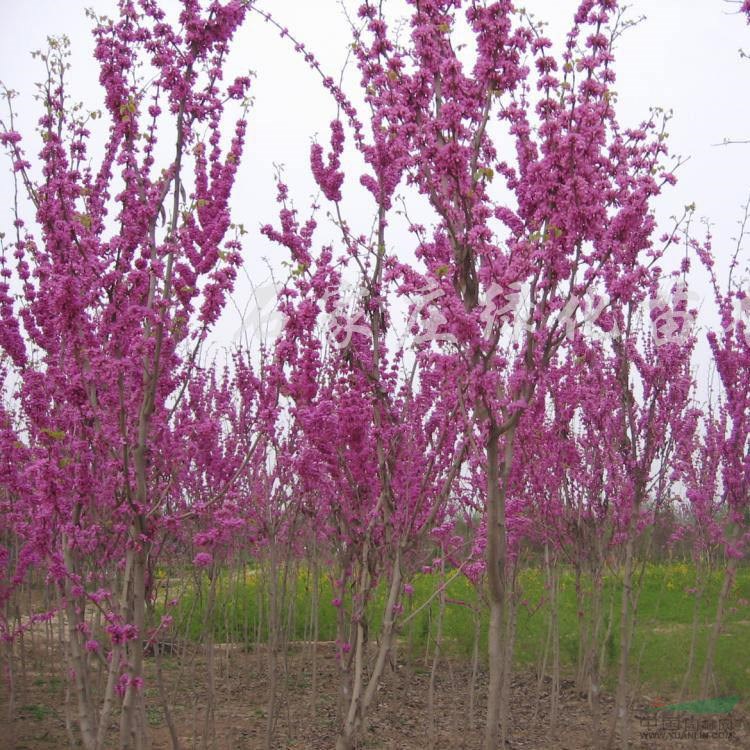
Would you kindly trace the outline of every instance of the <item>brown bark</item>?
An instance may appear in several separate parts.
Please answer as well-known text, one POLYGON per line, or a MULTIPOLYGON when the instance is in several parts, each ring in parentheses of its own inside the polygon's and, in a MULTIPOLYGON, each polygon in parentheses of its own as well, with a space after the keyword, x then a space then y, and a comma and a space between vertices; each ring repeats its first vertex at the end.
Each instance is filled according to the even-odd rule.
POLYGON ((364 678, 364 665, 366 645, 365 629, 362 617, 358 618, 354 660, 355 668, 347 714, 336 742, 336 750, 352 750, 359 734, 362 730, 369 710, 373 702, 386 663, 393 644, 395 633, 396 606, 399 600, 401 588, 401 552, 399 548, 391 571, 388 597, 385 607, 376 657, 366 684, 364 678))
POLYGON ((147 549, 146 543, 142 541, 132 552, 132 618, 138 636, 127 644, 129 680, 123 702, 120 725, 120 750, 143 750, 148 747, 147 728, 143 720, 145 711, 143 700, 144 693, 143 680, 143 646, 146 629, 145 604, 146 594, 145 590, 147 549))
POLYGON ((737 560, 731 556, 727 561, 722 585, 717 602, 716 614, 708 640, 705 660, 701 680, 699 699, 704 700, 708 698, 709 684, 713 677, 713 669, 717 643, 723 624, 725 606, 735 579, 737 560))
POLYGON ((481 632, 481 610, 478 604, 473 610, 474 633, 473 637, 472 656, 472 668, 469 689, 469 706, 468 715, 469 729, 473 730, 475 726, 475 707, 476 685, 479 662, 479 652, 481 632))
POLYGON ((435 688, 437 672, 439 665, 441 654, 444 615, 446 606, 445 585, 445 566, 444 551, 441 551, 441 571, 439 604, 434 643, 433 658, 429 681, 427 707, 428 723, 428 745, 430 750, 434 750, 436 741, 434 704, 435 700, 435 688))
POLYGON ((486 560, 488 585, 489 617, 488 647, 489 657, 489 678, 487 712, 485 732, 485 750, 496 750, 500 736, 500 724, 502 716, 502 691, 504 670, 511 668, 506 662, 506 651, 504 641, 507 606, 507 544, 505 510, 508 478, 513 457, 515 425, 506 432, 502 469, 499 465, 499 450, 500 430, 491 425, 486 447, 488 508, 487 513, 487 533, 486 560))
POLYGON ((64 560, 68 574, 66 581, 64 594, 68 641, 68 657, 74 673, 74 682, 78 715, 78 725, 81 736, 81 742, 86 750, 97 750, 96 721, 93 705, 91 700, 90 671, 86 662, 86 655, 81 643, 81 630, 79 626, 83 616, 77 608, 77 597, 73 597, 70 576, 74 574, 75 569, 72 551, 68 540, 64 537, 62 541, 64 553, 64 560))
POLYGON ((694 601, 690 648, 688 656, 688 662, 681 686, 678 700, 682 702, 687 692, 689 684, 695 664, 695 660, 699 629, 700 617, 700 610, 707 582, 710 578, 710 569, 708 559, 704 568, 703 560, 698 560, 696 564, 696 591, 694 601))
POLYGON ((620 610, 620 649, 617 685, 615 699, 615 709, 612 717, 607 744, 610 748, 614 746, 617 728, 621 725, 620 744, 623 750, 627 750, 629 743, 628 731, 629 725, 627 718, 628 700, 628 671, 632 632, 633 610, 632 604, 633 592, 633 558, 634 554, 633 527, 632 517, 627 532, 620 610))

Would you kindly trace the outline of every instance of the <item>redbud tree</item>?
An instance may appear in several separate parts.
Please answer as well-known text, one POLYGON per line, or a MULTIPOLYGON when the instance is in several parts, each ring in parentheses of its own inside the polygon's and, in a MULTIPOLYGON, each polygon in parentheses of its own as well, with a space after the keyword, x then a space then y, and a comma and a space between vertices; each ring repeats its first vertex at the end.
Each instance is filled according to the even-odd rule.
MULTIPOLYGON (((57 40, 40 59, 46 70, 38 157, 16 129, 11 91, 0 140, 11 160, 16 190, 13 230, 3 237, 0 277, 0 373, 8 399, 0 408, 1 624, 6 641, 16 633, 8 608, 18 586, 35 570, 54 583, 68 628, 67 661, 83 747, 104 748, 116 717, 121 748, 147 747, 144 652, 169 626, 168 616, 157 622, 158 559, 190 563, 197 587, 209 581, 208 626, 221 567, 249 555, 269 565, 269 689, 266 744, 272 746, 277 709, 275 676, 284 633, 282 596, 291 561, 313 558, 330 567, 337 620, 336 654, 341 675, 337 748, 355 747, 397 642, 409 577, 435 558, 485 582, 489 614, 486 750, 506 744, 519 563, 524 545, 545 549, 554 666, 552 721, 559 691, 558 562, 567 560, 592 582, 590 626, 580 641, 579 685, 590 693, 598 744, 604 570, 610 564, 621 574, 618 685, 608 742, 627 745, 628 667, 638 602, 637 546, 668 499, 671 482, 684 481, 700 530, 727 553, 726 591, 747 542, 747 330, 734 308, 747 302, 739 287, 715 294, 723 330, 709 337, 723 393, 703 438, 691 403, 691 317, 682 298, 670 320, 658 299, 660 284, 678 282, 660 270, 677 230, 657 239, 653 202, 673 177, 667 162, 665 115, 658 110, 630 129, 618 121, 614 66, 615 43, 628 23, 617 0, 581 0, 561 49, 555 50, 542 25, 508 1, 408 0, 407 26, 394 25, 380 3, 361 1, 351 43, 366 119, 290 31, 276 26, 317 73, 336 108, 328 145, 312 144, 309 169, 320 191, 308 219, 301 218, 280 175, 277 184, 279 218, 260 232, 283 251, 289 272, 278 294, 282 334, 256 352, 239 349, 223 369, 207 362, 200 349, 223 308, 241 261, 229 203, 245 142, 247 77, 224 82, 227 55, 248 3, 182 0, 178 17, 170 21, 155 0, 121 0, 115 20, 95 19, 94 36, 106 113, 102 119, 69 101, 65 44, 57 40), (373 220, 363 229, 347 217, 347 200, 357 189, 373 220), (335 239, 318 231, 323 206, 335 239), (373 639, 378 587, 385 592, 373 639), (102 147, 92 133, 103 121, 102 147)), ((212 686, 211 633, 204 632, 212 686)), ((714 628, 721 628, 723 592, 714 628)))
MULTIPOLYGON (((484 459, 487 523, 486 559, 490 617, 489 652, 490 684, 485 747, 497 747, 503 710, 500 689, 511 663, 504 642, 507 601, 508 535, 506 505, 520 419, 568 333, 569 320, 580 321, 582 311, 598 308, 603 297, 625 304, 637 299, 648 282, 646 267, 654 250, 652 202, 666 182, 675 181, 665 165, 663 118, 657 113, 632 130, 622 127, 617 120, 614 86, 614 43, 624 24, 620 9, 614 0, 581 2, 560 56, 537 25, 507 2, 470 4, 462 15, 459 2, 413 2, 408 41, 393 37, 378 6, 366 2, 360 9, 372 41, 357 47, 379 152, 392 162, 404 159, 406 180, 427 200, 433 212, 432 227, 414 226, 423 275, 441 292, 434 302, 445 322, 439 332, 447 334, 424 358, 463 393, 484 459), (525 311, 513 310, 511 289, 526 295, 525 311), (471 54, 458 37, 459 27, 466 36, 471 54)), ((614 320, 604 310, 598 324, 610 331, 614 320)))
POLYGON ((189 463, 184 447, 195 435, 190 422, 175 420, 176 411, 196 370, 195 352, 219 315, 240 263, 239 244, 232 236, 229 200, 244 145, 246 77, 224 83, 223 70, 230 42, 246 11, 242 2, 182 2, 177 19, 169 20, 157 2, 123 0, 114 19, 94 18, 95 53, 105 106, 103 147, 94 146, 91 133, 97 113, 89 113, 69 99, 66 42, 53 39, 48 52, 38 55, 47 73, 40 89, 44 112, 39 121, 39 153, 31 156, 32 142, 14 129, 11 92, 5 91, 12 111, 2 122, 1 141, 11 159, 17 197, 13 230, 3 239, 0 340, 16 413, 4 421, 4 441, 27 453, 10 485, 21 565, 30 559, 56 582, 68 625, 69 668, 77 702, 79 739, 88 750, 106 746, 113 712, 119 711, 121 748, 146 746, 143 654, 148 638, 146 613, 155 563, 189 463), (104 685, 95 682, 91 659, 104 662, 104 685), (239 112, 233 125, 224 114, 228 104, 239 112))

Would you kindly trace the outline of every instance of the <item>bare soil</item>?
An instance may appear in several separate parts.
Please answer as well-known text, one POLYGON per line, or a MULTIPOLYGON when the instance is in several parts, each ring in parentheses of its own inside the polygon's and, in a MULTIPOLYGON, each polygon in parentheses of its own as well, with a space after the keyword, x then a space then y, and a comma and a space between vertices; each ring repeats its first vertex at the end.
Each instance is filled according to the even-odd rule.
MULTIPOLYGON (((205 653, 183 651, 160 656, 164 684, 182 750, 207 747, 216 750, 262 750, 267 722, 268 671, 266 650, 241 650, 235 646, 215 647, 215 707, 210 720, 205 653)), ((443 659, 437 675, 433 731, 426 710, 430 671, 424 660, 401 660, 388 671, 378 694, 378 702, 359 747, 375 750, 451 749, 479 750, 482 746, 482 715, 488 675, 480 669, 472 717, 469 707, 470 664, 464 659, 443 659)), ((289 750, 333 750, 337 726, 338 671, 333 644, 318 644, 316 696, 313 692, 311 645, 291 647, 278 670, 281 708, 276 722, 274 748, 289 750)), ((26 659, 26 680, 18 676, 18 693, 12 721, 9 717, 6 674, 1 686, 0 750, 62 750, 70 745, 66 721, 64 686, 59 669, 49 659, 29 654, 26 659)), ((521 672, 513 679, 510 733, 506 747, 512 750, 585 750, 592 747, 590 710, 586 698, 577 692, 572 681, 562 680, 559 726, 552 732, 549 728, 549 683, 544 683, 538 703, 536 676, 521 672)), ((646 698, 634 704, 630 712, 631 748, 719 750, 750 747, 750 735, 746 701, 726 715, 692 715, 656 711, 646 698)), ((156 658, 150 658, 147 700, 152 750, 171 750, 172 746, 155 680, 156 658)), ((604 724, 608 723, 613 701, 607 694, 603 699, 604 724)))

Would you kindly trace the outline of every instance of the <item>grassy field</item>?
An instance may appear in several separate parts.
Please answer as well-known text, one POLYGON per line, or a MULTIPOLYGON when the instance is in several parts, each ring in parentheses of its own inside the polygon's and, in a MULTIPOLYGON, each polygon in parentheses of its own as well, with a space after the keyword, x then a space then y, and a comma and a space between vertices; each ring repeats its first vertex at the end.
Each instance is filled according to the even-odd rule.
MULTIPOLYGON (((689 592, 695 585, 695 569, 687 564, 649 564, 645 569, 639 603, 630 675, 646 694, 671 696, 679 691, 687 665, 692 634, 695 597, 689 592)), ((218 578, 214 611, 206 613, 207 581, 185 583, 178 604, 169 609, 174 616, 174 633, 197 640, 209 620, 215 642, 253 642, 266 639, 267 582, 259 570, 248 569, 218 578)), ((750 567, 739 568, 725 615, 725 626, 718 642, 715 667, 715 694, 750 696, 750 567)), ((529 567, 521 573, 515 656, 519 667, 537 666, 547 637, 548 618, 543 571, 529 567)), ((472 651, 475 628, 476 589, 460 574, 451 581, 446 590, 447 602, 443 627, 445 652, 468 658, 472 651)), ((422 607, 401 632, 402 648, 416 655, 425 654, 430 647, 439 605, 438 597, 423 607, 440 583, 437 574, 425 574, 412 579, 413 593, 403 599, 405 617, 422 607)), ((562 668, 570 672, 576 662, 578 646, 578 622, 574 574, 566 569, 561 573, 559 619, 562 668)), ((304 569, 291 579, 284 609, 291 640, 301 640, 311 637, 312 582, 304 569)), ((688 687, 688 695, 695 694, 722 578, 719 571, 709 578, 699 610, 696 668, 688 687)), ((605 648, 610 687, 619 651, 618 621, 620 582, 612 575, 605 580, 604 600, 607 617, 610 611, 610 599, 614 597, 612 632, 605 648)), ((330 582, 321 576, 318 615, 320 640, 335 640, 336 611, 330 582)), ((379 591, 371 605, 375 629, 383 604, 383 591, 379 591)), ((486 612, 481 619, 480 654, 486 653, 486 612)))

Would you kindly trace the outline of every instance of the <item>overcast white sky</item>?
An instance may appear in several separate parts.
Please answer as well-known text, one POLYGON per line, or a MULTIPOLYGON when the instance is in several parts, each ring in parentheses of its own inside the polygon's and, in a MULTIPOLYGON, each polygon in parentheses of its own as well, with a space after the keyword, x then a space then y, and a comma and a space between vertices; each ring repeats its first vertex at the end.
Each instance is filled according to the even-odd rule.
MULTIPOLYGON (((750 61, 740 60, 739 48, 750 49, 750 27, 735 13, 737 5, 721 0, 632 0, 632 16, 647 15, 647 19, 622 37, 617 52, 617 65, 620 123, 636 125, 647 116, 649 106, 657 105, 675 110, 670 129, 670 150, 690 159, 678 172, 679 184, 663 196, 658 213, 663 220, 695 201, 699 214, 714 224, 715 248, 720 264, 730 254, 743 203, 750 192, 750 146, 715 146, 725 138, 750 138, 750 61)), ((269 26, 252 15, 237 41, 233 63, 237 73, 248 67, 256 71, 255 104, 250 120, 248 150, 237 193, 237 219, 252 229, 275 219, 273 164, 280 161, 287 166, 287 179, 303 208, 314 189, 307 167, 310 139, 315 133, 326 139, 327 125, 336 111, 330 99, 323 95, 314 75, 269 26)), ((74 93, 92 108, 99 106, 96 68, 91 57, 92 43, 84 8, 113 13, 114 0, 0 0, 0 80, 21 93, 17 103, 21 130, 31 131, 39 114, 33 99, 33 82, 41 77, 39 64, 31 58, 30 51, 44 47, 47 35, 67 34, 72 41, 74 93)), ((275 0, 263 4, 319 56, 327 72, 337 76, 346 56, 349 30, 338 0, 275 0)), ((573 0, 526 0, 525 7, 549 22, 548 34, 557 42, 563 38, 577 3, 573 0)), ((253 233, 246 247, 251 275, 262 274, 259 258, 276 252, 253 233)), ((8 184, 0 169, 0 223, 9 226, 11 218, 7 206, 8 184)), ((229 341, 237 329, 236 314, 228 313, 219 334, 229 341)), ((698 284, 702 295, 708 288, 698 284)))

